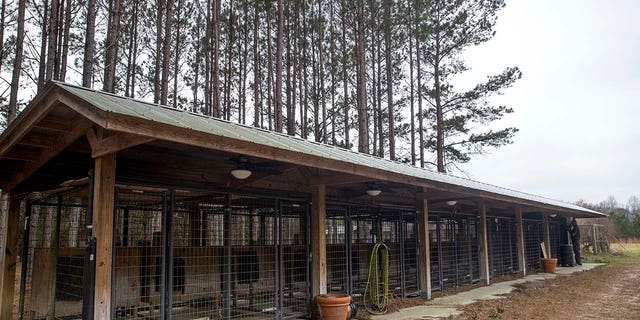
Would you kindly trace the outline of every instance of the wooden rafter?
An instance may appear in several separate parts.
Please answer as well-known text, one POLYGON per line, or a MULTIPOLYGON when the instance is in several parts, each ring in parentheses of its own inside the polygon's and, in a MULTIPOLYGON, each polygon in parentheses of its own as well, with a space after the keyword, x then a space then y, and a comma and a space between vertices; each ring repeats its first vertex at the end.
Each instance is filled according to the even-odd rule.
POLYGON ((29 177, 50 160, 79 138, 84 135, 90 124, 88 120, 80 116, 79 116, 73 121, 74 125, 72 131, 60 134, 56 138, 54 143, 50 147, 39 152, 33 161, 26 165, 24 170, 15 174, 11 181, 2 189, 12 189, 29 177))
POLYGON ((96 158, 113 153, 155 140, 155 139, 138 135, 125 133, 116 133, 110 136, 102 138, 100 134, 96 133, 93 128, 89 128, 86 133, 87 140, 88 140, 92 150, 91 154, 93 158, 96 158))

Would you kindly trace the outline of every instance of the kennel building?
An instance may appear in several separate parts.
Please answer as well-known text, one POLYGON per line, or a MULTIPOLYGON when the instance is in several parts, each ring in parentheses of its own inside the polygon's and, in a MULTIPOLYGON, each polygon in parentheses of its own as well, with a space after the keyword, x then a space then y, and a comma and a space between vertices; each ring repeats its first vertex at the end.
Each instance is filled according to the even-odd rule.
POLYGON ((372 246, 381 241, 390 248, 388 285, 393 296, 421 296, 428 299, 433 292, 486 284, 499 277, 525 274, 539 269, 542 241, 552 256, 558 256, 559 246, 567 242, 566 221, 567 217, 602 217, 597 211, 334 147, 97 91, 51 81, 0 137, 0 184, 2 188, 0 319, 291 319, 308 317, 313 297, 324 292, 345 292, 362 302, 372 246))

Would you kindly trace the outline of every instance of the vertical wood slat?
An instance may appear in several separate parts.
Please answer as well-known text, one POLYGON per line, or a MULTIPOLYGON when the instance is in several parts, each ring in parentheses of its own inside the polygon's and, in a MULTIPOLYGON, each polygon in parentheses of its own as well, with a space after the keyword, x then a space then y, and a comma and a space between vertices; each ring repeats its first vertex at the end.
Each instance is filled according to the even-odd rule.
POLYGON ((551 249, 550 234, 549 215, 545 213, 543 215, 543 240, 545 244, 545 248, 548 258, 552 258, 551 249))
POLYGON ((326 250, 326 236, 325 232, 326 224, 326 185, 318 185, 314 187, 312 194, 312 214, 311 218, 312 254, 312 296, 314 297, 320 294, 327 293, 327 273, 326 250))
POLYGON ((488 251, 487 228, 486 205, 483 199, 478 202, 478 207, 480 223, 480 267, 481 277, 485 282, 486 286, 490 284, 489 266, 488 251))
POLYGON ((429 231, 428 214, 429 216, 428 207, 428 199, 422 199, 419 204, 417 217, 418 219, 418 227, 420 239, 419 240, 419 255, 420 285, 419 289, 423 298, 430 299, 432 291, 431 284, 430 259, 430 244, 429 231))
POLYGON ((115 173, 116 159, 114 154, 110 154, 102 157, 96 158, 95 163, 93 202, 93 228, 96 239, 96 259, 95 282, 94 319, 110 319, 111 308, 113 242, 114 210, 115 184, 115 173))
POLYGON ((20 201, 16 199, 12 199, 9 192, 3 192, 0 203, 0 207, 2 220, 0 223, 5 227, 5 229, 0 240, 0 249, 2 249, 0 256, 0 320, 7 320, 12 319, 12 313, 14 298, 14 293, 15 277, 17 261, 17 241, 19 224, 20 208, 20 201))
POLYGON ((523 221, 522 208, 517 206, 516 211, 516 221, 517 243, 517 250, 519 267, 519 271, 523 276, 526 275, 526 264, 525 247, 523 227, 523 221))

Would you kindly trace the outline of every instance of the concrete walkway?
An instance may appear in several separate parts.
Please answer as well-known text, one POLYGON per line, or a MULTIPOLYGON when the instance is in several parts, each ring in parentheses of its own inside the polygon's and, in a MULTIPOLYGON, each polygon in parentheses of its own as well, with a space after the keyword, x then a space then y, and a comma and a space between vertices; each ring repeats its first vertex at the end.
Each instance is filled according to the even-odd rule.
POLYGON ((545 280, 555 278, 559 275, 565 276, 570 274, 589 270, 602 265, 598 263, 586 263, 581 266, 571 267, 558 267, 555 274, 541 273, 531 275, 515 280, 501 282, 446 296, 433 299, 422 305, 406 308, 394 313, 378 316, 371 316, 375 320, 405 320, 428 319, 438 319, 447 318, 453 315, 458 315, 462 313, 457 307, 475 302, 481 300, 499 299, 503 298, 502 294, 509 293, 515 289, 514 285, 526 282, 545 280))

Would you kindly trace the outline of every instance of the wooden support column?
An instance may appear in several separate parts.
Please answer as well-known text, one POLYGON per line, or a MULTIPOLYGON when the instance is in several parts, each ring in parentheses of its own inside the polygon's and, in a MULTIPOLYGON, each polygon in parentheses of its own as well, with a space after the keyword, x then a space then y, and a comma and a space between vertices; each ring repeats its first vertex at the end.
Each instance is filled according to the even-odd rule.
POLYGON ((110 319, 112 283, 113 231, 114 222, 115 170, 116 163, 115 154, 110 154, 95 159, 93 201, 93 229, 96 240, 95 294, 94 307, 94 319, 110 319))
POLYGON ((486 227, 487 222, 486 211, 486 205, 483 199, 478 202, 478 207, 480 223, 479 225, 480 229, 480 277, 484 280, 486 285, 490 284, 489 264, 488 253, 487 228, 486 227))
POLYGON ((519 267, 519 271, 524 277, 526 274, 526 267, 525 246, 524 237, 522 208, 517 206, 516 211, 516 221, 517 243, 517 250, 519 267))
POLYGON ((418 210, 417 218, 419 234, 419 259, 420 281, 420 291, 422 298, 431 299, 431 284, 430 261, 430 242, 428 217, 429 213, 428 208, 428 199, 422 199, 418 204, 418 210))
POLYGON ((20 208, 20 201, 17 199, 12 199, 9 192, 2 192, 2 196, 0 206, 2 221, 0 221, 1 225, 5 227, 0 240, 0 260, 0 320, 7 320, 12 319, 12 314, 14 298, 14 289, 17 260, 17 241, 19 224, 20 208))
POLYGON ((594 255, 599 253, 598 249, 597 228, 596 224, 592 224, 592 243, 594 255))
POLYGON ((313 187, 312 198, 311 232, 312 254, 312 296, 314 297, 320 294, 327 293, 327 273, 326 250, 326 236, 325 232, 326 224, 326 185, 317 185, 313 187))
POLYGON ((549 216, 547 213, 543 213, 543 240, 545 244, 545 249, 549 258, 553 257, 552 256, 551 254, 550 235, 549 216))

